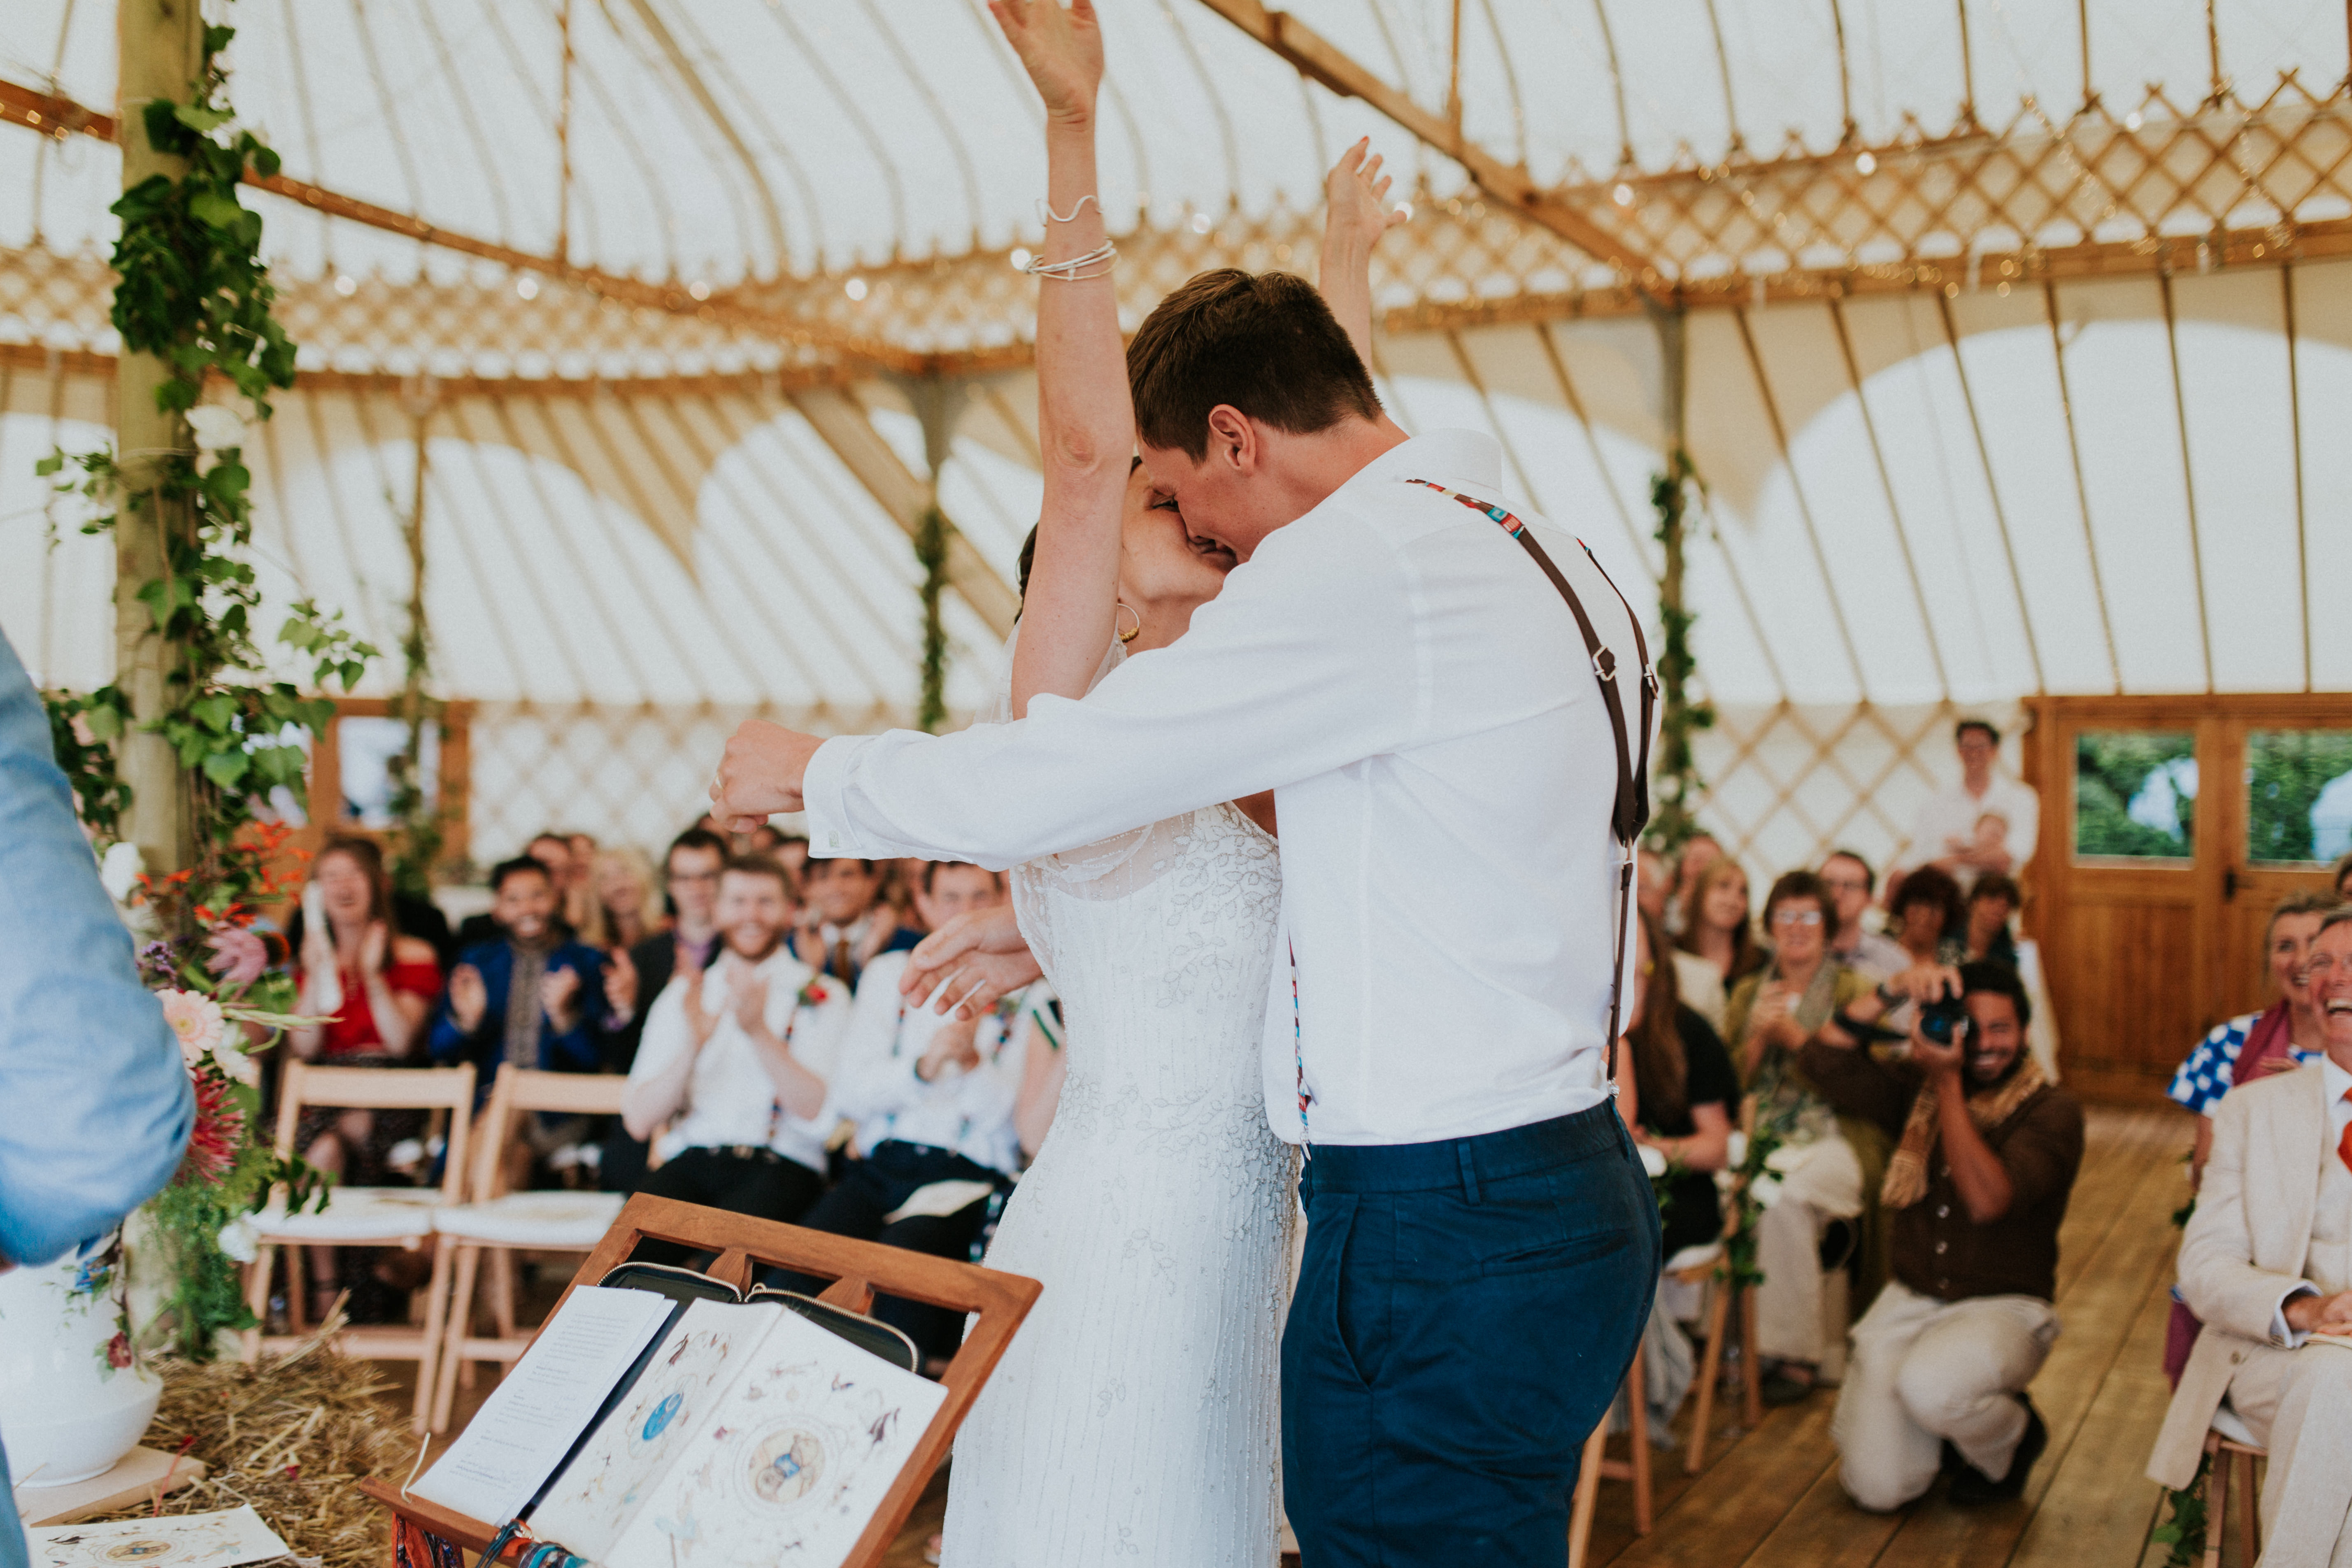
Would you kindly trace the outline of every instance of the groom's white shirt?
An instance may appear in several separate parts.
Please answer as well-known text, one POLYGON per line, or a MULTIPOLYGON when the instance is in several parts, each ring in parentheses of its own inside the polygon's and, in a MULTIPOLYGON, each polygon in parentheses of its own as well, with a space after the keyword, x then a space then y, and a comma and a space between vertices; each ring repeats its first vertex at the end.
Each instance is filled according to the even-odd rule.
MULTIPOLYGON (((1269 535, 1175 645, 1129 658, 1082 700, 1038 697, 1023 721, 935 738, 908 731, 826 741, 809 764, 804 788, 814 855, 961 858, 999 868, 1272 786, 1276 790, 1285 894, 1265 1035, 1265 1095, 1274 1131, 1299 1142, 1298 1059, 1312 1098, 1306 1124, 1313 1143, 1391 1144, 1476 1135, 1580 1110, 1605 1099, 1603 1058, 1617 853, 1608 825, 1616 776, 1613 741, 1591 665, 1567 605, 1519 545, 1485 514, 1406 479, 1422 479, 1499 503, 1500 447, 1480 433, 1439 430, 1392 447, 1302 518, 1269 535)), ((1629 725, 1641 712, 1631 622, 1617 595, 1571 536, 1511 508, 1530 522, 1615 654, 1629 725)))

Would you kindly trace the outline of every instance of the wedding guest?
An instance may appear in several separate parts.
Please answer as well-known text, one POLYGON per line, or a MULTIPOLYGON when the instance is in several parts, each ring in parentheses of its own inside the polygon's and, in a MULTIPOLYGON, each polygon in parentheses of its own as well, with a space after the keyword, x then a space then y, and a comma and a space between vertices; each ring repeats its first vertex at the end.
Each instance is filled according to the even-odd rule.
POLYGON ((2180 1246, 2180 1294, 2204 1324, 2174 1394, 2146 1471, 2161 1485, 2180 1490, 2195 1484, 2209 1428, 2224 1400, 2268 1458, 2260 1504, 2263 1563, 2352 1563, 2352 1363, 2342 1345, 2313 1343, 2315 1333, 2352 1334, 2352 910, 2337 909, 2325 917, 2307 960, 2308 984, 2324 1026, 2325 1053, 2318 1062, 2242 1084, 2220 1101, 2201 1189, 2180 1246))
POLYGON ((2329 881, 2337 903, 2352 903, 2352 852, 2347 852, 2337 858, 2331 868, 2329 881))
MULTIPOLYGON (((564 915, 564 894, 571 879, 572 852, 568 837, 550 830, 541 832, 527 843, 522 856, 541 865, 556 897, 554 921, 568 937, 572 932, 572 926, 564 915)), ((467 948, 501 940, 501 928, 494 910, 467 917, 459 925, 455 938, 460 955, 467 948)))
MULTIPOLYGON (((737 857, 724 865, 714 910, 723 951, 709 967, 681 968, 652 1005, 623 1100, 623 1120, 630 1137, 658 1142, 666 1160, 641 1181, 640 1192, 794 1224, 824 1191, 827 1137, 837 1120, 830 1110, 830 1088, 851 1014, 848 991, 795 958, 786 940, 793 908, 784 868, 766 857, 737 857)), ((690 1248, 646 1242, 636 1256, 652 1261, 682 1262, 690 1248)))
MULTIPOLYGON (((343 1066, 395 1066, 413 1058, 442 984, 440 966, 430 944, 401 931, 394 916, 389 879, 379 846, 363 837, 340 835, 330 837, 312 858, 310 876, 326 919, 303 931, 297 969, 296 1016, 325 1018, 323 1024, 289 1028, 287 1041, 296 1057, 343 1066)), ((415 1111, 307 1106, 297 1123, 296 1146, 307 1162, 345 1185, 376 1186, 394 1176, 394 1150, 424 1131, 424 1115, 415 1111)), ((405 1282, 376 1273, 377 1250, 320 1247, 310 1249, 312 1319, 324 1318, 341 1289, 352 1289, 361 1321, 376 1307, 369 1279, 391 1286, 405 1282)))
MULTIPOLYGON (((466 949, 453 972, 429 1040, 431 1055, 441 1065, 470 1060, 478 1068, 478 1094, 485 1099, 499 1069, 507 1063, 545 1070, 594 1072, 601 1064, 592 1007, 602 994, 603 954, 575 941, 558 924, 556 887, 541 859, 525 858, 502 863, 490 873, 495 900, 491 912, 500 937, 466 949)), ((521 1119, 517 1144, 508 1152, 510 1186, 526 1186, 530 1161, 578 1142, 587 1130, 585 1119, 537 1116, 521 1119)))
POLYGON ((595 945, 623 952, 659 932, 659 908, 654 896, 652 870, 643 852, 633 846, 619 846, 600 851, 595 858, 593 876, 595 922, 604 940, 595 945))
POLYGON ((1890 931, 1913 965, 1928 964, 1950 966, 1965 960, 1966 911, 1959 886, 1949 873, 1935 866, 1925 866, 1908 873, 1891 895, 1888 912, 1890 931))
POLYGON ((1667 900, 1664 916, 1669 934, 1679 938, 1685 930, 1688 915, 1695 907, 1698 879, 1706 869, 1723 858, 1720 844, 1710 835, 1701 831, 1685 841, 1675 861, 1674 891, 1667 900))
POLYGON ((1830 942, 1830 952, 1837 962, 1862 973, 1874 983, 1888 980, 1910 967, 1912 960, 1898 942, 1867 929, 1864 920, 1876 887, 1875 872, 1862 856, 1850 849, 1838 849, 1825 859, 1817 874, 1836 911, 1837 928, 1830 942))
MULTIPOLYGON (((76 819, 69 782, 55 763, 49 716, 6 637, 0 635, 0 948, 10 959, 0 970, 0 1103, 18 1112, 0 1118, 0 1270, 48 1264, 86 1243, 96 1242, 172 1179, 188 1144, 195 1108, 190 1076, 157 999, 139 981, 131 937, 100 882, 89 841, 76 819)), ((0 1568, 26 1568, 30 1559, 0 1451, 0 1568)))
POLYGON ((810 844, 806 836, 800 834, 783 834, 779 837, 773 855, 792 877, 796 890, 801 888, 804 880, 805 868, 809 859, 810 844))
POLYGON ((2263 1009, 2223 1021, 2203 1037, 2174 1075, 2167 1091, 2168 1098, 2197 1115, 2190 1175, 2192 1188, 2200 1186, 2211 1145, 2214 1116, 2221 1100, 2234 1088, 2261 1077, 2316 1062, 2324 1053, 2326 1026, 2305 967, 2325 918, 2336 905, 2327 895, 2292 894, 2275 906, 2265 927, 2264 950, 2269 985, 2276 999, 2263 1009))
POLYGON ((2003 873, 1992 872, 1979 876, 1967 896, 1964 942, 1967 959, 2002 963, 2016 971, 2032 1006, 2027 1038, 2030 1055, 2047 1079, 2057 1080, 2057 1037, 2037 942, 2016 935, 2012 924, 2022 905, 2022 893, 2016 881, 2003 873))
MULTIPOLYGON (((1008 1189, 1021 1164, 1015 1114, 1030 1036, 1025 994, 1015 993, 973 1019, 949 1018, 898 993, 908 954, 878 954, 864 969, 841 1054, 832 1105, 856 1129, 848 1164, 840 1182, 798 1221, 805 1227, 967 1261, 996 1197, 1008 1189)), ((928 863, 919 888, 919 911, 934 930, 959 912, 992 907, 1004 899, 1002 877, 975 865, 928 863)), ((962 1313, 880 1296, 874 1314, 907 1332, 929 1359, 950 1356, 961 1335, 962 1313)), ((783 1287, 815 1294, 823 1281, 786 1275, 783 1287)))
POLYGON ((1995 769, 2001 735, 1992 724, 1980 719, 1962 719, 1955 728, 1955 743, 1963 775, 1958 782, 1932 795, 1922 805, 1897 864, 1906 870, 1932 865, 1961 882, 1988 871, 2019 875, 2033 857, 2039 828, 2039 801, 2033 787, 1997 775, 1995 769), (1980 842, 1978 826, 1989 814, 2000 819, 2000 832, 1980 842))
POLYGON ((2066 1091, 2046 1081, 2024 1047, 2032 1005, 2013 970, 1995 963, 1969 962, 1952 976, 1969 1016, 1964 1032, 1940 1043, 1914 1023, 1907 1058, 1880 1060, 1835 1026, 1809 1039, 1799 1057, 1803 1069, 1832 1104, 1901 1140, 1879 1194, 1893 1216, 1893 1276, 1853 1331, 1853 1350, 1832 1425, 1844 1490, 1865 1510, 1892 1511, 1924 1493, 1947 1470, 1948 1501, 1969 1507, 2018 1497, 2048 1439, 2048 1429, 2025 1392, 2060 1330, 2053 1300, 2059 1234, 2083 1152, 2083 1111, 2066 1091))
POLYGON ((866 964, 881 953, 909 951, 923 935, 901 923, 894 908, 881 900, 885 875, 878 862, 863 859, 811 860, 805 868, 803 893, 806 907, 793 943, 803 962, 854 989, 866 964))
MULTIPOLYGON (((1759 946, 1750 916, 1749 885, 1745 873, 1736 862, 1724 858, 1714 861, 1699 875, 1693 888, 1686 922, 1677 944, 1680 950, 1703 961, 1712 972, 1715 989, 1727 994, 1764 966, 1767 957, 1759 946)), ((1696 996, 1686 989, 1685 997, 1696 1005, 1696 996)))
MULTIPOLYGON (((1822 1240, 1832 1220, 1849 1222, 1859 1242, 1870 1233, 1865 1212, 1888 1153, 1889 1139, 1868 1121, 1843 1115, 1823 1098, 1798 1063, 1797 1053, 1832 1016, 1872 992, 1868 979, 1831 961, 1826 940, 1835 915, 1830 896, 1811 872, 1794 871, 1780 876, 1767 895, 1764 921, 1775 945, 1773 959, 1735 988, 1727 1008, 1727 1036, 1741 1079, 1757 1100, 1756 1126, 1775 1131, 1786 1151, 1777 1194, 1756 1222, 1757 1258, 1766 1279, 1757 1290, 1759 1353, 1764 1358, 1763 1396, 1769 1404, 1792 1404, 1811 1392, 1831 1329, 1823 1325, 1822 1240)), ((1873 1258, 1864 1264, 1866 1293, 1873 1258)))
MULTIPOLYGON (((626 1074, 635 1064, 649 1008, 676 973, 707 968, 717 957, 720 941, 716 917, 718 889, 728 852, 725 840, 699 827, 688 829, 673 841, 665 856, 665 889, 673 918, 668 929, 649 933, 630 948, 614 950, 607 959, 604 986, 606 1013, 601 1042, 603 1071, 626 1074)), ((608 1192, 635 1192, 646 1170, 647 1146, 616 1122, 604 1128, 598 1170, 600 1187, 608 1192)))
POLYGON ((1661 1258, 1670 1259, 1685 1248, 1712 1243, 1722 1235, 1722 1215, 1714 1175, 1727 1165, 1731 1128, 1740 1101, 1739 1080, 1721 1039, 1702 1016, 1680 1000, 1677 976, 1661 925, 1645 914, 1635 926, 1635 963, 1642 980, 1624 1043, 1630 1049, 1637 1095, 1636 1142, 1658 1149, 1671 1173, 1664 1196, 1661 1258))

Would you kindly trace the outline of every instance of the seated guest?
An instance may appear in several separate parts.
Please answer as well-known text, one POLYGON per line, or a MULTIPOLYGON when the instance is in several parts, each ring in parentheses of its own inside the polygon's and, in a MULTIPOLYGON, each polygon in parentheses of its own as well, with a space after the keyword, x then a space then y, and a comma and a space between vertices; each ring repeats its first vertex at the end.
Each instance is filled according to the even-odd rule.
POLYGON ((1966 913, 1959 886, 1948 873, 1935 866, 1925 866, 1908 872, 1892 894, 1888 907, 1889 930, 1913 965, 1927 964, 1954 965, 1965 960, 1966 913))
POLYGON ((2174 1076, 2167 1095, 2197 1116, 2190 1176, 2192 1188, 2199 1187, 2213 1136, 2212 1118, 2221 1099, 2233 1088, 2259 1077, 2317 1062, 2325 1051, 2325 1024, 2310 985, 2306 964, 2324 920, 2336 904, 2322 894, 2294 894, 2278 903, 2266 926, 2264 946, 2269 982, 2277 999, 2263 1010, 2228 1019, 2205 1035, 2174 1076))
MULTIPOLYGON (((545 870, 556 897, 553 928, 568 937, 572 930, 563 915, 565 891, 571 881, 572 847, 570 840, 563 835, 551 831, 543 831, 526 844, 524 857, 537 861, 545 870)), ((460 953, 467 948, 500 940, 500 929, 496 910, 468 916, 458 927, 455 940, 460 953)))
MULTIPOLYGON (((1750 917, 1749 884, 1738 864, 1723 858, 1713 862, 1697 879, 1685 924, 1677 944, 1680 951, 1703 962, 1712 973, 1713 991, 1726 994, 1765 966, 1766 956, 1757 942, 1750 917)), ((1685 968, 1684 1000, 1706 1014, 1706 985, 1690 983, 1700 979, 1696 965, 1685 968)))
POLYGON ((1665 902, 1664 922, 1669 934, 1679 938, 1685 929, 1689 914, 1696 908, 1698 879, 1709 867, 1724 857, 1719 844, 1711 835, 1703 832, 1695 834, 1685 842, 1675 864, 1674 889, 1665 902))
POLYGON ((1825 859, 1817 876, 1831 897, 1837 917, 1837 928, 1829 943, 1834 961, 1864 975, 1874 984, 1890 980, 1911 966, 1912 960, 1897 942, 1866 929, 1864 920, 1875 889, 1875 875, 1869 863, 1855 852, 1840 848, 1825 859))
MULTIPOLYGON (((850 1162, 842 1180, 798 1221, 810 1228, 965 1261, 987 1218, 992 1196, 1009 1186, 1021 1163, 1014 1113, 1024 1074, 1027 1010, 1024 993, 1013 994, 975 1019, 948 1019, 898 993, 907 954, 878 954, 865 969, 841 1057, 833 1108, 856 1126, 850 1162)), ((918 888, 920 911, 934 927, 957 913, 1003 901, 1002 878, 981 868, 962 863, 929 863, 918 888)), ((877 1299, 876 1315, 908 1332, 928 1358, 951 1356, 961 1335, 962 1313, 887 1297, 877 1299)), ((779 1282, 814 1295, 823 1281, 788 1275, 779 1282)))
MULTIPOLYGON (((558 898, 552 879, 540 859, 525 858, 503 862, 490 873, 495 900, 491 913, 499 937, 464 949, 428 1041, 432 1058, 441 1066, 471 1061, 478 1069, 478 1094, 485 1100, 497 1073, 506 1063, 545 1070, 595 1072, 600 1065, 598 1042, 591 1016, 593 1000, 601 994, 603 956, 572 939, 556 922, 558 898)), ((530 1160, 578 1142, 587 1130, 585 1118, 524 1118, 520 1142, 509 1153, 509 1183, 523 1185, 530 1160)))
POLYGON ((1795 1060, 1798 1050, 1838 1012, 1870 994, 1871 982, 1829 960, 1826 938, 1833 918, 1830 898, 1812 873, 1794 870, 1777 879, 1768 896, 1764 921, 1776 947, 1770 964, 1740 982, 1727 1005, 1727 1021, 1736 1068, 1757 1101, 1756 1126, 1772 1128, 1786 1149, 1777 1194, 1756 1221, 1757 1258, 1765 1280, 1757 1289, 1759 1352, 1766 1370, 1762 1394, 1771 1404, 1791 1404, 1809 1394, 1825 1346, 1821 1243, 1832 1220, 1860 1221, 1883 1167, 1889 1140, 1869 1121, 1841 1116, 1817 1091, 1795 1060))
POLYGON ((1732 1123, 1740 1098, 1739 1080, 1719 1037, 1700 1015, 1679 1000, 1676 975, 1661 927, 1645 916, 1635 925, 1635 962, 1641 981, 1624 1039, 1631 1052, 1637 1101, 1636 1142, 1657 1149, 1675 1175, 1666 1190, 1661 1257, 1668 1260, 1685 1247, 1708 1245, 1721 1238, 1722 1217, 1714 1174, 1727 1165, 1732 1123))
MULTIPOLYGON (((630 1137, 656 1143, 666 1161, 641 1181, 638 1192, 789 1223, 797 1222, 824 1190, 827 1138, 837 1120, 829 1110, 830 1089, 850 1012, 848 993, 794 958, 785 940, 792 908, 784 869, 766 857, 740 857, 725 863, 714 911, 723 944, 718 962, 708 967, 680 967, 652 1005, 623 1099, 623 1121, 630 1137)), ((691 1254, 685 1247, 647 1243, 637 1257, 677 1263, 691 1254)))
POLYGON ((2084 1149, 2083 1113, 2070 1094, 2046 1081, 2024 1047, 2032 1005, 2014 972, 1999 963, 1969 963, 1956 976, 1968 1024, 1941 1044, 1913 1026, 1907 1059, 1879 1060, 1835 1022, 1805 1044, 1799 1061, 1820 1091, 1843 1113, 1865 1118, 1901 1142, 1885 1176, 1880 1199, 1893 1214, 1893 1276, 1853 1332, 1853 1349, 1832 1425, 1844 1489, 1864 1509, 1892 1511, 1922 1494, 1949 1468, 1948 1500, 1967 1507, 2019 1496, 2049 1434, 2025 1391, 2059 1331, 2053 1302, 2059 1233, 2084 1149))
MULTIPOLYGON (((412 1058, 441 986, 441 970, 433 946, 399 930, 382 849, 364 837, 331 836, 312 859, 310 880, 326 918, 303 931, 296 973, 298 994, 293 1014, 327 1021, 288 1030, 288 1043, 299 1058, 341 1066, 396 1065, 412 1058)), ((309 1163, 346 1185, 380 1186, 397 1174, 392 1162, 395 1146, 422 1133, 421 1112, 317 1106, 303 1109, 294 1145, 309 1163)), ((325 1316, 341 1285, 365 1296, 372 1273, 358 1254, 375 1250, 313 1247, 310 1255, 313 1320, 325 1316)), ((385 1285, 405 1283, 386 1273, 385 1285)))
POLYGON ((801 888, 809 858, 810 842, 804 834, 783 834, 779 836, 773 855, 793 879, 796 892, 801 888))
POLYGON ((660 925, 658 905, 654 896, 652 872, 644 853, 633 846, 619 846, 599 851, 594 859, 590 929, 596 934, 590 943, 610 951, 624 951, 656 933, 660 925))
POLYGON ((2205 1325, 2175 1392, 2146 1473, 2165 1487, 2188 1489, 2198 1472, 2206 1434, 2224 1399, 2269 1458, 2259 1508, 2265 1564, 2352 1563, 2352 1349, 2312 1340, 2315 1333, 2352 1334, 2352 910, 2326 915, 2308 961, 2309 983, 2325 1026, 2322 1061, 2240 1086, 2221 1100, 2202 1186, 2179 1250, 2180 1293, 2205 1325))
POLYGON ((804 868, 802 895, 806 906, 793 942, 797 954, 809 966, 837 980, 854 991, 866 964, 882 953, 911 950, 923 934, 901 924, 896 910, 881 900, 885 878, 879 862, 863 859, 829 859, 810 861, 804 868))
MULTIPOLYGON (((722 867, 727 858, 726 841, 698 826, 688 830, 673 841, 665 858, 665 887, 674 918, 669 929, 652 932, 629 948, 614 950, 608 958, 604 988, 607 1012, 602 1043, 604 1072, 626 1073, 634 1067, 650 1006, 678 972, 705 969, 719 956, 719 938, 715 911, 722 867)), ((646 1169, 646 1143, 630 1136, 622 1125, 606 1128, 599 1166, 600 1186, 609 1192, 634 1192, 646 1169)))
POLYGON ((1672 889, 1672 871, 1665 858, 1654 849, 1643 846, 1637 853, 1637 908, 1642 914, 1654 921, 1663 921, 1666 904, 1672 889))

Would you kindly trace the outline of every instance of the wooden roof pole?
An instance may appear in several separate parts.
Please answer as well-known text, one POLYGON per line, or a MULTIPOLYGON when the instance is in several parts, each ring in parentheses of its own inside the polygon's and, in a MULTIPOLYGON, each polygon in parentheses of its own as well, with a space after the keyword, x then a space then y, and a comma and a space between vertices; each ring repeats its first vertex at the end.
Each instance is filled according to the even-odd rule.
MULTIPOLYGON (((734 322, 781 340, 816 345, 902 374, 921 374, 929 366, 926 356, 876 338, 779 312, 747 307, 716 294, 698 299, 678 284, 650 282, 572 263, 561 257, 541 256, 434 226, 424 220, 285 176, 259 177, 248 170, 244 182, 331 216, 565 282, 627 305, 734 322)), ((0 79, 0 120, 57 136, 78 132, 103 141, 120 142, 116 119, 69 100, 0 79)))
MULTIPOLYGON (((791 394, 788 400, 886 512, 912 538, 931 499, 930 487, 911 470, 872 424, 861 404, 843 390, 822 388, 791 394)), ((949 582, 997 636, 1009 636, 1019 606, 1019 597, 950 520, 947 568, 949 582)))
POLYGON ((1540 188, 1524 168, 1509 165, 1462 134, 1459 126, 1444 115, 1429 111, 1361 65, 1287 12, 1268 9, 1258 0, 1202 0, 1203 4, 1307 76, 1340 96, 1360 99, 1428 145, 1457 162, 1488 195, 1601 261, 1623 269, 1645 292, 1664 293, 1670 289, 1651 259, 1540 188))

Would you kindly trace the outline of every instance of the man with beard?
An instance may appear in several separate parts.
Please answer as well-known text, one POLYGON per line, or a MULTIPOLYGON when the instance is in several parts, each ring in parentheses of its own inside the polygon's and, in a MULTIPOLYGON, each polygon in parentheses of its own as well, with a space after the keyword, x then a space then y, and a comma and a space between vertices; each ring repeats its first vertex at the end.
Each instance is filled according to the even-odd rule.
MULTIPOLYGON (((710 968, 682 968, 653 1003, 622 1103, 623 1122, 633 1139, 656 1140, 667 1161, 643 1180, 638 1192, 786 1222, 797 1221, 822 1193, 830 1129, 829 1086, 850 1012, 847 990, 801 963, 783 941, 793 909, 783 867, 767 857, 747 856, 730 859, 721 874, 716 914, 724 950, 710 968)), ((647 1242, 637 1257, 660 1263, 681 1261, 691 1249, 647 1242)))
POLYGON ((2179 1254, 2179 1291, 2204 1326, 2180 1378, 2147 1468, 2149 1477, 2174 1489, 2189 1488, 2198 1471, 2206 1434, 2226 1405, 2269 1459, 2260 1506, 2264 1564, 2352 1564, 2352 1349, 2316 1336, 2352 1336, 2352 909, 2327 914, 2307 959, 2306 985, 2325 1027, 2321 1060, 2233 1087, 2214 1110, 2211 1152, 2179 1254))
POLYGON ((1853 1332, 1853 1352, 1832 1426, 1844 1489, 1863 1509, 1891 1511, 1928 1490, 1941 1471, 1950 1473, 1949 1500, 1969 1507, 2019 1496, 2049 1433, 2024 1392, 2059 1331, 2053 1302, 2058 1234, 2083 1152, 2083 1113, 2073 1097, 2045 1079, 2024 1048, 2032 1005, 2014 971, 1995 963, 1972 963, 1945 973, 1966 1015, 1940 1039, 1930 1008, 1919 1009, 1906 1058, 1883 1061, 1856 1041, 1871 1033, 1862 1003, 1815 1035, 1800 1052, 1801 1069, 1840 1112, 1874 1121, 1901 1140, 1881 1188, 1881 1203, 1894 1213, 1892 1279, 1853 1332))

